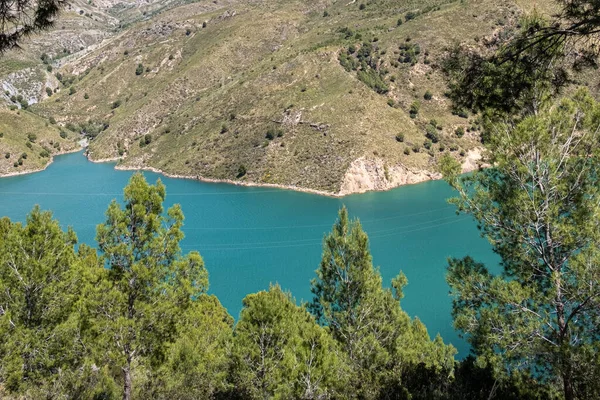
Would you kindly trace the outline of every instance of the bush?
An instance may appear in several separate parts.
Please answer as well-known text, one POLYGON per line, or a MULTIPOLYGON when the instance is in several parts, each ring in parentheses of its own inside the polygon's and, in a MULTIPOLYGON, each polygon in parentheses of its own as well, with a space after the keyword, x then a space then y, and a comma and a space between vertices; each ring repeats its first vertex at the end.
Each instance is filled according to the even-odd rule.
POLYGON ((420 109, 420 103, 418 102, 413 102, 411 105, 409 112, 411 117, 411 118, 415 119, 418 114, 420 109))
POLYGON ((425 149, 430 150, 432 146, 432 141, 430 140, 428 140, 424 142, 424 145, 425 149))
POLYGON ((240 165, 238 168, 236 177, 239 178, 240 178, 246 175, 247 171, 246 167, 244 165, 240 165))
POLYGON ((401 26, 403 24, 403 20, 401 18, 397 20, 397 26, 401 26))
POLYGON ((359 10, 364 10, 366 7, 367 6, 363 3, 361 3, 359 7, 359 10))
POLYGON ((388 99, 387 102, 388 106, 393 107, 394 107, 395 103, 393 99, 388 99))
POLYGON ((47 65, 46 69, 47 71, 48 72, 52 72, 53 68, 51 65, 47 65))
POLYGON ((404 150, 404 154, 406 155, 410 155, 411 151, 409 147, 406 147, 404 150))
POLYGON ((430 124, 426 126, 426 137, 432 141, 434 143, 435 143, 439 142, 440 136, 439 138, 439 134, 437 131, 436 127, 430 124))
POLYGON ((76 93, 76 89, 74 87, 70 87, 69 94, 70 95, 72 95, 76 93))
POLYGON ((9 159, 11 155, 10 154, 8 151, 6 154, 5 152, 5 158, 8 159, 9 159))
POLYGON ((34 133, 29 133, 28 136, 28 140, 33 143, 37 140, 37 135, 34 133))
POLYGON ((400 142, 404 142, 404 134, 402 133, 400 133, 396 135, 396 141, 400 142))
POLYGON ((430 100, 432 99, 433 95, 431 92, 432 91, 427 90, 424 95, 424 99, 429 101, 430 100))
POLYGON ((0 132, 0 138, 4 137, 4 133, 2 132, 0 132))
POLYGON ((122 101, 121 100, 117 100, 115 101, 111 104, 111 108, 114 109, 119 108, 122 103, 122 101))
POLYGON ((412 149, 413 152, 418 153, 420 152, 420 147, 418 145, 414 145, 412 149))
POLYGON ((455 133, 458 138, 462 138, 464 136, 465 132, 464 128, 462 127, 460 127, 455 130, 455 133))
POLYGON ((328 17, 329 15, 328 11, 326 9, 323 13, 323 17, 328 17))
POLYGON ((61 138, 66 139, 68 136, 67 132, 62 130, 61 130, 59 134, 61 138))
POLYGON ((284 133, 282 129, 269 128, 265 136, 266 139, 271 140, 275 139, 275 137, 282 137, 284 133))
POLYGON ((407 21, 407 22, 414 19, 418 16, 418 13, 416 12, 410 11, 405 14, 405 21, 407 21))
POLYGON ((226 124, 222 124, 220 132, 222 134, 227 133, 229 130, 227 125, 226 124))
POLYGON ((50 87, 46 87, 45 89, 48 97, 52 96, 53 92, 51 88, 50 87))
POLYGON ((46 150, 44 150, 39 153, 40 157, 45 158, 46 158, 50 157, 50 153, 46 150))
POLYGON ((439 146, 439 150, 440 152, 444 152, 445 150, 445 146, 442 142, 439 146))
POLYGON ((26 145, 29 149, 33 150, 33 146, 31 142, 27 142, 26 145))
POLYGON ((85 100, 89 99, 89 97, 88 93, 85 93, 84 95, 84 99, 87 99, 85 100))
POLYGON ((461 149, 460 154, 460 156, 464 157, 466 153, 464 152, 466 151, 461 149))
POLYGON ((139 76, 140 75, 144 72, 144 68, 143 64, 139 63, 135 71, 135 74, 139 76))
POLYGON ((28 154, 24 152, 23 154, 22 152, 21 158, 23 159, 27 159, 28 155, 28 154))

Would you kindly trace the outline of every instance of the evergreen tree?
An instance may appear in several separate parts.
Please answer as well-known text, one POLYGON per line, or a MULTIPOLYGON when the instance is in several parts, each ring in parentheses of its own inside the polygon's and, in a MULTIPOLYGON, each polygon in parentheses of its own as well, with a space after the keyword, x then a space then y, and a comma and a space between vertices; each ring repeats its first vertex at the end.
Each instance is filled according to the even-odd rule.
POLYGON ((101 364, 120 369, 123 399, 127 400, 132 397, 134 375, 142 383, 144 374, 149 374, 163 363, 169 345, 177 336, 177 320, 182 317, 193 300, 205 293, 208 282, 207 273, 199 253, 191 253, 185 257, 181 256, 179 243, 183 236, 182 230, 183 215, 179 206, 175 205, 163 215, 163 202, 165 198, 165 188, 159 180, 155 185, 149 185, 141 173, 135 173, 124 190, 124 207, 113 201, 106 212, 107 221, 97 227, 97 240, 106 267, 98 270, 100 278, 95 291, 89 296, 96 336, 95 342, 101 364))
POLYGON ((504 372, 529 376, 556 390, 565 400, 599 397, 600 357, 600 252, 600 107, 585 90, 580 90, 572 96, 525 119, 516 126, 498 126, 490 146, 488 161, 494 168, 486 169, 465 177, 458 177, 456 165, 446 159, 446 177, 461 195, 454 201, 462 211, 473 215, 502 261, 500 274, 494 274, 487 268, 469 257, 451 260, 447 279, 452 289, 454 323, 471 342, 480 362, 493 366, 497 377, 502 378, 504 372))
POLYGON ((335 343, 326 330, 317 325, 312 316, 303 308, 296 305, 290 295, 283 292, 279 286, 273 286, 267 291, 249 295, 243 300, 244 306, 235 329, 233 357, 234 362, 233 371, 235 389, 242 398, 259 399, 287 399, 291 398, 306 399, 317 399, 338 398, 347 376, 343 359, 335 343))
POLYGON ((229 389, 228 378, 231 350, 233 320, 215 296, 200 294, 191 304, 186 312, 178 316, 177 325, 177 338, 168 348, 166 352, 166 361, 156 373, 147 381, 144 390, 143 398, 191 400, 212 399, 219 393, 223 393, 229 389))
POLYGON ((358 221, 350 221, 345 206, 340 212, 332 231, 324 240, 322 260, 311 288, 314 297, 309 309, 321 324, 330 327, 333 336, 347 353, 353 377, 352 381, 354 394, 361 398, 376 398, 392 387, 398 388, 403 374, 419 363, 449 371, 453 368, 454 347, 444 345, 440 338, 432 343, 424 326, 418 320, 412 321, 400 307, 399 302, 403 295, 401 290, 408 281, 402 273, 392 281, 393 289, 383 289, 381 275, 373 267, 367 236, 358 221))
POLYGON ((25 225, 10 222, 7 218, 0 220, 0 396, 3 389, 10 394, 30 398, 51 398, 84 396, 84 374, 90 371, 86 362, 87 351, 82 341, 82 326, 78 311, 81 292, 87 272, 98 263, 95 253, 83 245, 79 254, 74 250, 78 239, 72 230, 63 231, 50 212, 42 212, 37 205, 28 216, 25 225))

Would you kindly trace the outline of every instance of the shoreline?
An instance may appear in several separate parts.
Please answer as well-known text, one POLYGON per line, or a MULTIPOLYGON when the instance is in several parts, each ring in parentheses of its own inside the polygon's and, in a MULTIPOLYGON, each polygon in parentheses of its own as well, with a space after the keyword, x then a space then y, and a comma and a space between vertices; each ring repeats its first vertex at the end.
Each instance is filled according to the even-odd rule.
MULTIPOLYGON (((116 164, 113 169, 124 171, 147 171, 159 174, 166 177, 176 179, 185 179, 194 180, 207 183, 225 184, 248 187, 263 187, 287 190, 335 198, 342 198, 350 195, 367 193, 372 192, 385 192, 403 186, 413 185, 430 181, 441 180, 427 174, 428 179, 401 184, 393 187, 388 187, 384 189, 374 189, 352 192, 346 192, 342 193, 341 189, 337 193, 321 190, 306 188, 293 185, 288 185, 269 183, 263 183, 236 181, 229 179, 223 179, 209 178, 198 175, 187 175, 170 173, 151 166, 138 167, 130 166, 123 166, 116 164)), ((30 174, 43 171, 51 165, 54 161, 54 157, 69 154, 80 152, 84 152, 86 148, 81 148, 53 154, 49 162, 42 168, 38 169, 0 174, 0 178, 30 174)), ((83 155, 89 162, 96 163, 104 163, 117 162, 122 158, 118 157, 99 159, 92 159, 85 153, 83 155)))
POLYGON ((30 169, 21 171, 2 173, 0 173, 0 179, 5 178, 18 176, 31 174, 35 173, 42 172, 48 168, 54 161, 54 157, 69 154, 80 152, 84 150, 83 148, 78 148, 71 150, 67 151, 63 151, 52 154, 50 160, 42 168, 34 169, 30 169))

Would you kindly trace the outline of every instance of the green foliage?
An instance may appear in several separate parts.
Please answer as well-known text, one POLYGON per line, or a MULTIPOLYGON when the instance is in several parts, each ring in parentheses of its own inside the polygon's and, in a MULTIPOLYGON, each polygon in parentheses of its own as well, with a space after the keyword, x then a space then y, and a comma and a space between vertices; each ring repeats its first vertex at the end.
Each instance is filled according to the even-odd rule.
POLYGON ((208 275, 200 256, 196 251, 182 257, 178 243, 184 238, 182 231, 183 215, 179 206, 175 205, 164 213, 163 204, 166 194, 164 185, 159 181, 154 185, 149 185, 142 174, 138 173, 133 175, 124 192, 124 206, 113 200, 106 213, 106 222, 97 226, 97 241, 106 269, 99 270, 100 281, 89 296, 93 321, 97 328, 97 342, 98 357, 122 371, 123 399, 132 398, 135 370, 151 369, 165 359, 168 344, 176 340, 176 325, 179 318, 189 307, 191 302, 207 291, 208 275))
POLYGON ((469 257, 450 260, 447 279, 452 289, 455 326, 465 334, 474 347, 480 363, 491 365, 498 379, 504 379, 507 373, 535 379, 565 399, 598 397, 600 341, 597 334, 600 306, 598 295, 600 291, 600 231, 598 227, 600 212, 600 132, 600 106, 586 91, 580 90, 554 107, 545 106, 536 114, 528 117, 515 126, 509 123, 498 127, 499 134, 491 138, 488 163, 495 166, 461 178, 455 172, 446 174, 450 183, 459 190, 460 197, 453 200, 462 211, 473 215, 496 252, 502 259, 500 274, 495 274, 469 257))
POLYGON ((75 87, 71 86, 69 90, 69 95, 72 95, 76 93, 76 91, 75 87))
POLYGON ((455 134, 458 138, 462 138, 464 136, 465 132, 464 127, 459 127, 455 129, 455 134))
POLYGON ((111 108, 114 109, 115 109, 121 106, 122 102, 120 99, 119 99, 115 101, 111 104, 111 108))
POLYGON ((50 87, 46 87, 45 91, 46 91, 48 97, 51 97, 53 93, 52 89, 50 87))
POLYGON ((433 98, 433 95, 431 91, 427 90, 424 95, 424 99, 429 101, 430 100, 433 98))
POLYGON ((143 74, 144 70, 144 68, 143 64, 139 63, 137 66, 136 71, 135 69, 135 74, 139 76, 139 75, 143 74))
POLYGON ((27 137, 28 137, 29 142, 34 143, 37 139, 37 135, 34 133, 29 133, 27 137))
POLYGON ((420 103, 416 101, 411 104, 409 111, 410 116, 412 119, 416 118, 420 110, 420 103))
POLYGON ((233 380, 237 391, 243 393, 243 398, 256 399, 272 398, 276 399, 337 397, 336 393, 343 389, 347 378, 343 359, 339 358, 336 343, 324 328, 317 325, 313 319, 304 308, 296 306, 290 295, 285 293, 277 286, 271 286, 268 292, 260 292, 246 297, 243 302, 244 306, 235 330, 233 354, 234 362, 233 380))
POLYGON ((177 335, 173 343, 169 345, 165 355, 165 361, 143 388, 142 393, 142 398, 191 400, 204 399, 213 399, 217 393, 224 392, 229 388, 228 376, 233 339, 232 334, 233 320, 215 296, 202 294, 191 303, 188 310, 177 318, 176 325, 177 335))
POLYGON ((243 164, 238 167, 236 178, 241 178, 246 175, 247 171, 246 167, 243 164))
POLYGON ((438 131, 436 126, 431 124, 431 123, 426 126, 426 137, 434 143, 435 143, 439 142, 440 138, 438 131))
POLYGON ((400 307, 399 302, 403 296, 402 288, 408 282, 402 273, 392 281, 393 290, 383 288, 380 273, 373 267, 367 236, 358 221, 350 221, 346 208, 342 208, 331 233, 324 238, 322 260, 315 279, 311 282, 311 290, 314 296, 309 308, 319 323, 330 328, 333 336, 348 355, 351 372, 351 391, 363 398, 377 398, 387 387, 398 385, 402 376, 408 369, 426 359, 429 365, 448 370, 452 369, 454 348, 442 344, 441 339, 431 342, 425 328, 418 320, 412 321, 400 307))
POLYGON ((273 140, 277 137, 282 137, 284 133, 282 129, 272 127, 267 130, 267 131, 265 138, 269 140, 273 140))
POLYGON ((56 398, 75 393, 87 369, 85 365, 86 347, 79 341, 80 325, 77 312, 79 295, 82 289, 81 281, 89 268, 94 266, 96 260, 84 245, 76 254, 75 247, 77 239, 73 230, 63 231, 49 212, 42 212, 37 206, 27 217, 25 225, 10 222, 7 218, 0 220, 0 362, 0 382, 8 393, 29 398, 56 398))
POLYGON ((395 138, 396 138, 396 141, 400 142, 404 142, 405 137, 403 133, 398 133, 395 138))

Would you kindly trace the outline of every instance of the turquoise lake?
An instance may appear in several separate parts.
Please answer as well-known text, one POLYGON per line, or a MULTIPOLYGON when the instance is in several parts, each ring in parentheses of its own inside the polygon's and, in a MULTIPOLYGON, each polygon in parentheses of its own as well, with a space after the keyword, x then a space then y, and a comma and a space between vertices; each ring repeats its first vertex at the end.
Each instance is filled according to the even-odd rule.
MULTIPOLYGON (((413 317, 417 316, 425 323, 432 337, 439 332, 447 343, 451 343, 458 348, 460 358, 468 353, 468 345, 458 337, 452 326, 449 288, 445 282, 446 260, 449 256, 462 257, 468 254, 481 262, 499 264, 486 239, 481 238, 474 222, 469 216, 458 215, 446 199, 453 196, 453 191, 445 182, 435 181, 403 187, 390 191, 331 198, 292 191, 206 183, 191 180, 173 179, 146 172, 147 179, 153 184, 159 177, 167 187, 166 207, 180 202, 185 216, 183 251, 199 250, 210 274, 210 292, 215 294, 234 317, 238 316, 244 295, 268 288, 270 283, 277 283, 291 292, 298 302, 310 300, 310 282, 320 261, 322 237, 330 230, 339 209, 345 203, 351 216, 359 218, 370 239, 374 265, 379 266, 385 285, 402 269, 409 280, 401 306, 413 317)), ((122 199, 122 190, 133 172, 114 170, 114 164, 93 164, 80 153, 59 156, 44 172, 0 179, 0 214, 22 222, 35 204, 52 211, 63 227, 72 226, 81 241, 95 246, 95 226, 104 221, 104 213, 111 199, 122 199)))

